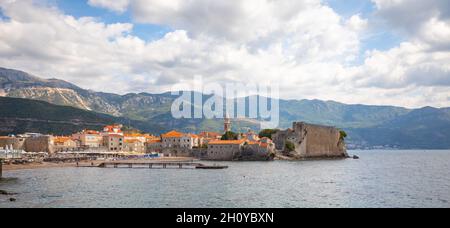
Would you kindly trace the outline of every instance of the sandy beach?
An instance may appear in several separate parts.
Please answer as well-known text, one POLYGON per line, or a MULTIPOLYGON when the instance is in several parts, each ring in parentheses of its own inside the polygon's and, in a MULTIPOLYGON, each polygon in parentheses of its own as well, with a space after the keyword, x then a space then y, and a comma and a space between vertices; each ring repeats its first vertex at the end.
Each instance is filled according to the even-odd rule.
MULTIPOLYGON (((12 164, 11 165, 7 164, 3 164, 3 171, 25 170, 32 169, 39 169, 56 168, 73 167, 77 167, 77 163, 59 163, 44 162, 40 163, 33 163, 16 165, 12 164)), ((123 161, 132 162, 165 162, 190 162, 195 160, 194 158, 178 157, 172 157, 168 158, 143 159, 135 160, 137 159, 125 160, 117 160, 123 162, 123 161)), ((88 167, 92 166, 94 167, 99 165, 105 162, 113 162, 115 161, 103 160, 99 160, 95 161, 83 162, 78 163, 78 167, 88 167)))

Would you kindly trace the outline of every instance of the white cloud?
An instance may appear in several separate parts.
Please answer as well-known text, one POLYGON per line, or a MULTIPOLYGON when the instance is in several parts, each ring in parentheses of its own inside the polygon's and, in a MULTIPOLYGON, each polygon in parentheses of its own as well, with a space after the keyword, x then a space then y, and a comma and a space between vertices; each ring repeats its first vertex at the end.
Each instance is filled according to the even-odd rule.
MULTIPOLYGON (((169 26, 174 30, 158 40, 149 42, 132 35, 133 24, 106 24, 95 18, 76 18, 64 14, 57 9, 32 4, 32 0, 12 1, 0 1, 1 10, 10 20, 0 21, 0 66, 25 70, 38 75, 68 80, 86 88, 102 91, 119 93, 134 92, 163 92, 169 90, 173 83, 189 81, 196 75, 203 75, 206 82, 263 82, 278 81, 281 86, 281 97, 334 100, 351 103, 388 104, 407 106, 421 106, 426 105, 449 106, 448 93, 449 52, 442 49, 446 42, 448 24, 445 20, 444 13, 428 13, 423 25, 432 25, 432 30, 414 29, 405 30, 412 40, 385 52, 375 50, 368 52, 364 65, 350 67, 350 63, 360 54, 361 36, 371 23, 359 15, 344 18, 317 0, 266 0, 226 1, 186 0, 160 1, 152 0, 108 1, 90 0, 91 5, 107 8, 116 12, 124 12, 128 8, 138 22, 169 26), (426 94, 426 99, 421 97, 421 93, 426 94)), ((378 0, 379 15, 392 10, 388 1, 378 0)), ((386 17, 391 25, 401 29, 400 22, 393 22, 394 18, 386 17)))
POLYGON ((393 91, 409 91, 394 97, 397 101, 404 100, 399 96, 411 96, 415 97, 404 104, 411 106, 423 106, 428 105, 449 106, 448 99, 450 88, 450 38, 449 1, 443 0, 418 1, 413 0, 373 0, 378 8, 377 15, 381 15, 391 28, 404 33, 408 40, 393 48, 386 51, 375 50, 368 52, 364 64, 353 68, 349 71, 355 87, 367 89, 371 88, 386 91, 388 95, 393 91), (428 100, 416 98, 419 96, 428 96, 428 100), (412 95, 415 90, 416 96, 412 95))
POLYGON ((92 6, 105 8, 121 13, 127 10, 130 0, 88 0, 88 4, 92 6))
POLYGON ((448 48, 450 45, 450 40, 448 35, 450 28, 450 1, 446 0, 429 0, 425 1, 421 0, 371 0, 375 3, 378 10, 376 13, 395 29, 421 42, 441 43, 440 45, 445 44, 448 48))

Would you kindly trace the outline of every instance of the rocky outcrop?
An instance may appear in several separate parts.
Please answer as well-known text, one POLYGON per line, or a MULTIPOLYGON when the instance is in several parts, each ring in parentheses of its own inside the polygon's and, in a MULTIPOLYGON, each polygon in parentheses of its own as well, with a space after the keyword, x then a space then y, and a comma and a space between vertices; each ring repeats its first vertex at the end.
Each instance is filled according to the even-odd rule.
POLYGON ((277 149, 283 156, 278 156, 281 157, 286 156, 295 159, 306 159, 329 158, 344 158, 348 157, 344 140, 342 138, 339 129, 332 127, 315 125, 304 123, 294 123, 293 128, 275 133, 272 137, 277 149))

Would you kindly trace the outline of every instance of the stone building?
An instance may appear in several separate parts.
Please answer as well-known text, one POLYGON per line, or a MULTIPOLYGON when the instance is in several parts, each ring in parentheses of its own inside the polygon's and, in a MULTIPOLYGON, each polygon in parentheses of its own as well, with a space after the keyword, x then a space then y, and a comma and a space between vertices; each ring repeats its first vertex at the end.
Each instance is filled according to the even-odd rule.
POLYGON ((329 158, 347 157, 345 142, 341 138, 340 130, 333 127, 315 125, 299 122, 295 122, 292 129, 277 132, 272 136, 276 149, 283 152, 284 154, 292 157, 301 159, 314 158, 322 158, 331 157, 329 158), (289 151, 286 147, 288 141, 293 144, 295 148, 293 151, 289 151))
POLYGON ((73 151, 79 148, 79 143, 78 143, 70 137, 54 137, 53 142, 53 147, 55 152, 73 151))
POLYGON ((163 147, 163 145, 161 139, 150 139, 152 140, 147 140, 146 145, 146 153, 150 154, 151 153, 162 153, 163 147))
POLYGON ((123 151, 124 147, 124 136, 120 134, 110 134, 103 136, 103 146, 109 150, 110 151, 119 152, 123 151))
POLYGON ((187 134, 175 131, 172 131, 161 135, 161 141, 163 150, 162 151, 165 156, 187 156, 191 153, 192 149, 200 146, 201 141, 199 136, 192 134, 187 134))
POLYGON ((124 142, 123 151, 128 152, 145 153, 146 153, 146 148, 145 143, 138 139, 125 139, 124 142))
POLYGON ((85 130, 83 131, 72 135, 72 139, 80 142, 80 146, 82 147, 89 148, 98 148, 102 147, 103 143, 103 138, 100 133, 100 132, 92 130, 85 130))
POLYGON ((221 139, 223 134, 222 134, 215 132, 202 132, 198 135, 200 138, 200 148, 203 145, 207 145, 210 141, 214 141, 219 140, 221 139))
POLYGON ((0 139, 0 149, 12 148, 14 150, 24 150, 25 138, 22 137, 8 136, 1 136, 0 139))
POLYGON ((54 140, 53 136, 49 136, 42 135, 38 136, 28 137, 25 139, 24 150, 27 152, 39 152, 54 153, 54 140))
POLYGON ((108 125, 110 126, 105 126, 102 133, 103 136, 110 134, 115 134, 122 135, 123 137, 123 133, 122 131, 123 125, 108 125))
POLYGON ((230 161, 234 160, 235 156, 240 154, 241 151, 246 142, 246 140, 215 140, 217 141, 213 141, 209 142, 208 147, 206 158, 207 160, 226 161, 230 161))

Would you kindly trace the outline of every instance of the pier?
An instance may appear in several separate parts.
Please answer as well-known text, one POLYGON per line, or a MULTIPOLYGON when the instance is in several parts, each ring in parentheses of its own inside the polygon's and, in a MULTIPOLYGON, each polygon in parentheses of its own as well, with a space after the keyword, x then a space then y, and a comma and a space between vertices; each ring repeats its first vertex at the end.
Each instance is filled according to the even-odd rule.
MULTIPOLYGON (((135 168, 146 169, 226 169, 229 167, 227 166, 215 166, 217 165, 212 166, 199 163, 176 162, 105 162, 97 166, 97 167, 102 168, 126 168, 131 169, 135 168)), ((78 167, 82 167, 84 166, 80 166, 78 167)))
POLYGON ((3 164, 4 161, 8 159, 11 160, 17 159, 21 159, 22 157, 22 152, 24 151, 14 150, 2 150, 4 149, 0 150, 0 179, 2 178, 3 164))

